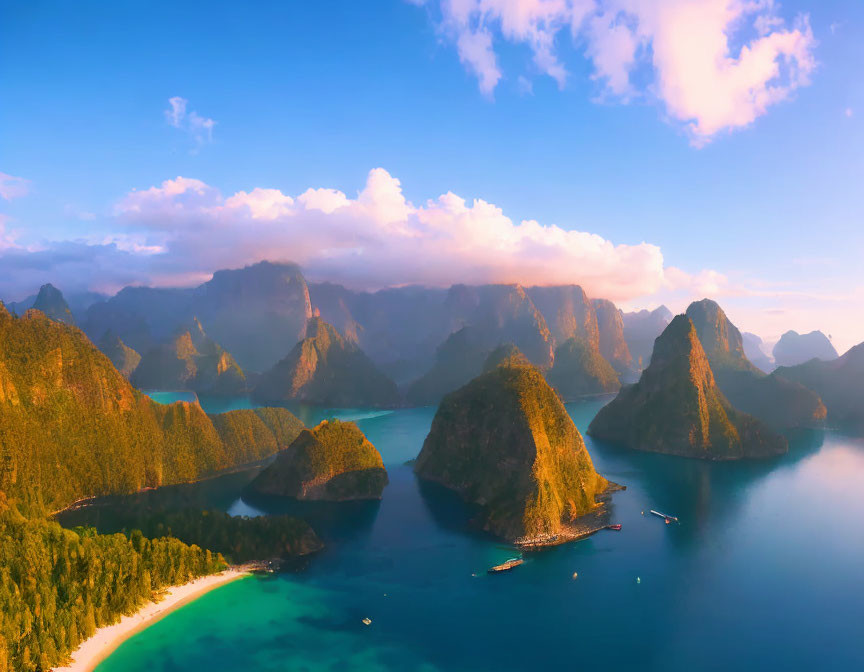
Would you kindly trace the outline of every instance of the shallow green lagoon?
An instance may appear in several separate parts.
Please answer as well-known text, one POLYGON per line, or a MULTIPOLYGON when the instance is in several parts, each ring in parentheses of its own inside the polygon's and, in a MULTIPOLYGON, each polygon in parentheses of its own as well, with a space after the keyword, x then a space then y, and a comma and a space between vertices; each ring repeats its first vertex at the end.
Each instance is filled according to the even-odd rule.
MULTIPOLYGON (((586 440, 599 472, 629 488, 614 497, 613 518, 624 525, 621 532, 604 531, 586 540, 528 556, 528 562, 507 575, 488 576, 485 568, 513 555, 513 550, 470 529, 470 512, 445 493, 419 487, 406 461, 416 456, 431 423, 433 408, 387 412, 347 410, 382 453, 392 479, 380 504, 320 510, 313 521, 329 545, 302 573, 242 580, 208 594, 131 639, 99 667, 99 672, 335 670, 682 670, 864 670, 864 442, 832 434, 801 437, 786 458, 760 463, 716 464, 624 451, 586 440), (670 525, 646 513, 652 508, 680 516, 681 525, 670 525)), ((234 474, 208 483, 159 491, 152 496, 174 496, 246 514, 292 508, 239 500, 239 492, 252 474, 234 474)), ((583 430, 603 402, 593 401, 568 406, 578 426, 583 430)), ((304 410, 306 423, 343 412, 337 409, 304 410)), ((242 406, 244 399, 218 405, 201 400, 209 412, 242 406)))

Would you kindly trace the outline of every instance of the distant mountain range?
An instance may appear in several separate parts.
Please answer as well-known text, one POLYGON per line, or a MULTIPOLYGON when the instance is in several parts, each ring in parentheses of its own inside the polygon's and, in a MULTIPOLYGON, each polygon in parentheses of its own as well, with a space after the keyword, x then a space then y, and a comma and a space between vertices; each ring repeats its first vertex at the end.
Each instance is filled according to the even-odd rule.
MULTIPOLYGON (((624 327, 625 316, 610 301, 589 298, 579 285, 523 288, 519 285, 455 285, 448 289, 407 287, 360 293, 332 283, 308 283, 297 265, 263 262, 244 268, 216 272, 211 280, 195 288, 126 287, 110 299, 93 296, 85 313, 76 316, 59 291, 47 284, 37 298, 48 316, 81 326, 93 342, 101 345, 121 371, 141 387, 177 386, 200 390, 197 371, 204 363, 200 346, 192 343, 198 354, 191 355, 182 336, 194 322, 231 361, 225 365, 240 376, 267 372, 289 355, 306 336, 310 318, 317 314, 379 371, 403 388, 410 403, 432 403, 478 374, 486 356, 498 345, 512 343, 543 371, 555 370, 556 382, 568 396, 615 391, 618 379, 635 380, 640 365, 632 356, 624 327), (556 350, 560 349, 568 364, 554 367, 556 350)), ((653 340, 660 327, 648 325, 627 330, 633 339, 653 340)), ((221 387, 223 391, 241 390, 239 385, 221 387)))
POLYGON ((793 366, 807 362, 814 358, 824 361, 829 361, 837 359, 839 355, 829 339, 820 331, 814 331, 804 335, 791 330, 784 333, 773 349, 773 355, 777 366, 793 366))
MULTIPOLYGON (((526 288, 519 285, 455 285, 447 289, 412 286, 360 293, 332 283, 307 283, 298 265, 263 262, 241 269, 218 271, 211 280, 193 289, 127 287, 114 296, 80 295, 67 302, 60 290, 46 283, 34 297, 10 306, 12 314, 35 307, 54 320, 81 326, 120 372, 140 388, 188 389, 211 394, 242 394, 250 389, 258 399, 307 401, 313 403, 387 406, 432 404, 479 375, 489 354, 502 345, 516 348, 543 373, 564 399, 616 392, 622 384, 633 382, 650 362, 655 342, 670 322, 672 313, 663 305, 655 310, 624 313, 608 300, 591 298, 577 285, 526 288)), ((741 333, 714 301, 694 302, 687 310, 719 389, 735 410, 757 417, 775 431, 818 425, 827 415, 842 419, 852 414, 834 397, 832 413, 819 397, 832 398, 831 390, 800 371, 777 370, 756 335, 741 333)), ((851 358, 840 361, 829 339, 819 332, 802 335, 788 331, 773 349, 778 363, 796 367, 817 358, 808 371, 834 371, 818 364, 836 362, 837 371, 847 371, 851 358)))

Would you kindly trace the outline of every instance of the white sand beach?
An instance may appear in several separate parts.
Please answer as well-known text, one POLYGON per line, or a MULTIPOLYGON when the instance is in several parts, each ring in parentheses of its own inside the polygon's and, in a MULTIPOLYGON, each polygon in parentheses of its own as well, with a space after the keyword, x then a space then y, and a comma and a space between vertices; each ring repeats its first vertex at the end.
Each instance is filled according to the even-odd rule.
POLYGON ((159 602, 149 602, 134 614, 122 617, 120 621, 112 625, 99 628, 93 636, 81 644, 72 654, 72 662, 66 666, 54 668, 54 672, 91 672, 121 644, 127 639, 182 606, 196 599, 213 589, 249 575, 248 571, 242 568, 229 568, 221 573, 202 577, 183 585, 169 588, 161 596, 159 602))

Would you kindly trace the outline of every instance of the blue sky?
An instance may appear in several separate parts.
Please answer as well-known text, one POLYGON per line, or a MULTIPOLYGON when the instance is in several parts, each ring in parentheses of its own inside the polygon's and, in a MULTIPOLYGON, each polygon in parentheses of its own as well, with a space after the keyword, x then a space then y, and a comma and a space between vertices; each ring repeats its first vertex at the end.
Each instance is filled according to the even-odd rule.
MULTIPOLYGON (((665 302, 680 310, 689 298, 711 289, 740 325, 772 339, 787 328, 833 330, 841 348, 863 339, 850 315, 864 308, 864 279, 861 272, 864 158, 864 2, 785 2, 764 12, 791 30, 806 12, 815 67, 803 83, 749 122, 696 138, 670 102, 638 67, 630 72, 635 93, 610 92, 587 36, 572 39, 567 28, 552 32, 555 59, 567 72, 562 87, 540 63, 530 37, 509 34, 505 16, 472 14, 463 25, 447 2, 255 2, 4 2, 0 3, 0 172, 26 180, 26 194, 0 201, 6 234, 0 239, 1 297, 17 300, 49 279, 61 286, 108 288, 112 283, 190 281, 222 264, 240 265, 261 252, 251 248, 238 257, 204 256, 187 269, 175 258, 167 271, 150 248, 177 251, 193 243, 164 242, 181 227, 195 227, 230 195, 267 187, 295 197, 309 188, 335 188, 354 200, 376 166, 400 181, 405 199, 418 207, 446 192, 495 204, 513 223, 534 219, 542 225, 596 234, 613 245, 658 246, 664 266, 681 270, 688 278, 637 292, 638 277, 610 290, 613 278, 596 279, 601 252, 585 257, 587 284, 631 307, 665 302), (211 190, 178 220, 148 201, 145 221, 131 216, 123 198, 180 176, 198 180, 211 190), (117 264, 138 270, 127 277, 99 261, 76 267, 62 267, 63 240, 101 245, 117 236, 132 236, 135 248, 117 264), (500 79, 492 92, 483 92, 477 69, 461 54, 459 37, 484 31, 490 35, 500 79), (175 128, 164 115, 173 96, 188 100, 186 119, 175 128), (214 121, 211 138, 189 126, 189 112, 214 121)), ((451 280, 512 280, 512 261, 477 259, 488 276, 461 273, 471 259, 436 249, 429 258, 451 280)), ((234 246, 237 234, 280 236, 278 227, 255 228, 246 218, 228 218, 222 209, 216 230, 233 229, 223 243, 234 246)), ((370 285, 372 278, 333 268, 335 263, 318 265, 349 284, 370 285)), ((371 264, 358 243, 343 266, 371 264)), ((424 255, 427 248, 400 246, 385 256, 424 255)), ((743 31, 730 36, 733 52, 756 37, 743 31)), ((417 280, 394 262, 394 283, 417 280)), ((575 261, 566 280, 582 281, 575 261)), ((632 263, 619 253, 609 265, 632 263)), ((572 257, 551 255, 559 265, 572 257)), ((658 31, 651 48, 660 52, 658 31)), ((219 246, 219 234, 206 239, 219 246)))

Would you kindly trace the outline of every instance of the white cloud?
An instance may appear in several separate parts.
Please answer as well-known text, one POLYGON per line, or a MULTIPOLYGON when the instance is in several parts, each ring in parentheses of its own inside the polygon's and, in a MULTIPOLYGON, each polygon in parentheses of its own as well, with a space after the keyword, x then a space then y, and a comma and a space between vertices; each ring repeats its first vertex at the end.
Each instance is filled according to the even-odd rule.
POLYGON ((181 97, 176 96, 169 99, 169 108, 164 111, 165 119, 170 126, 184 131, 192 137, 198 146, 211 142, 213 138, 213 129, 217 123, 212 119, 200 116, 196 111, 187 111, 189 101, 181 97))
POLYGON ((816 65, 814 54, 816 43, 806 15, 797 16, 790 28, 779 12, 779 6, 772 0, 439 0, 442 30, 455 42, 461 61, 477 76, 481 92, 491 97, 502 76, 494 46, 496 39, 529 46, 535 66, 563 86, 568 73, 556 55, 556 39, 569 33, 577 47, 582 45, 594 68, 593 78, 601 83, 604 96, 626 101, 638 96, 661 101, 670 117, 683 123, 694 144, 703 145, 719 132, 747 126, 777 103, 789 99, 795 90, 808 84, 816 65), (638 85, 633 81, 647 71, 648 83, 638 85))
POLYGON ((297 261, 311 278, 333 280, 357 288, 374 288, 412 283, 445 286, 455 283, 518 282, 526 285, 580 283, 592 294, 618 300, 646 295, 668 285, 660 249, 652 244, 616 245, 598 235, 530 221, 514 222, 499 207, 480 199, 468 200, 449 192, 418 206, 405 199, 399 180, 380 167, 370 171, 365 186, 354 199, 335 189, 309 189, 295 198, 275 189, 255 189, 225 196, 199 180, 179 177, 149 189, 130 192, 115 205, 117 224, 136 235, 135 244, 150 254, 148 268, 172 273, 212 271, 223 267, 236 267, 263 259, 297 261))
POLYGON ((20 177, 13 176, 4 172, 0 172, 0 198, 7 200, 12 200, 27 195, 30 185, 30 181, 20 177))

